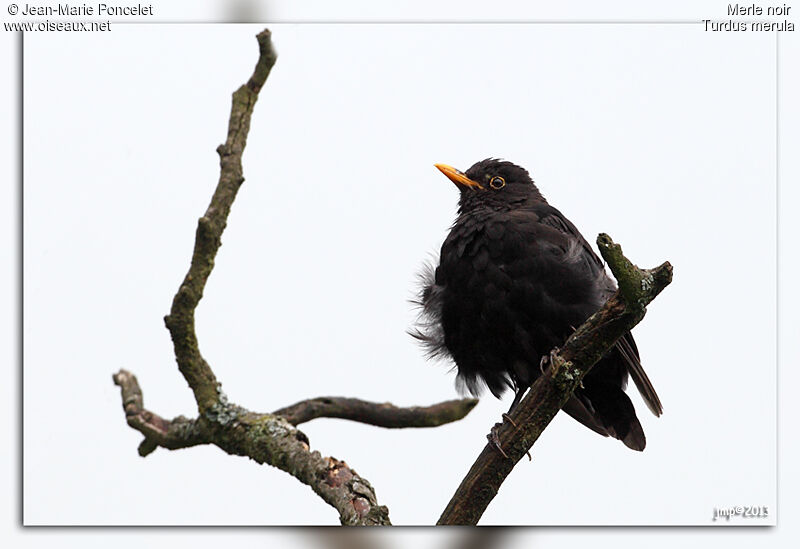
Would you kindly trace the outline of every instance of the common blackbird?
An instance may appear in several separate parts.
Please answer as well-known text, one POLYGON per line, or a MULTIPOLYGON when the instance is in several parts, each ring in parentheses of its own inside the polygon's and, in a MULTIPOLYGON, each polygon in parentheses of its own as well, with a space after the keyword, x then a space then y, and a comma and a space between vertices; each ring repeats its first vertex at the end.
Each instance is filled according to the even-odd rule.
MULTIPOLYGON (((615 282, 605 273, 604 265, 575 226, 543 197, 525 169, 507 161, 489 158, 473 165, 465 173, 446 165, 436 165, 460 190, 458 216, 442 246, 437 267, 428 266, 421 274, 422 288, 419 297, 420 319, 412 334, 422 342, 431 357, 451 357, 457 368, 457 386, 477 396, 484 384, 498 399, 507 388, 516 392, 512 409, 541 372, 540 362, 590 316, 597 311, 616 290, 615 282)), ((636 343, 629 332, 591 369, 562 410, 598 434, 618 438, 629 448, 642 451, 646 439, 631 402, 625 392, 629 374, 650 410, 658 417, 662 411, 661 403, 640 362, 636 343)))

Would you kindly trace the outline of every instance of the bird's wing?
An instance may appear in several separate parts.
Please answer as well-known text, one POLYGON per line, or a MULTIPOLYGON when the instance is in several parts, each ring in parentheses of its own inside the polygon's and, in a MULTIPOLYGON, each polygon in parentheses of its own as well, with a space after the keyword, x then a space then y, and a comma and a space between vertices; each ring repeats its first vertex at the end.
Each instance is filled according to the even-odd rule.
POLYGON ((540 217, 539 221, 544 224, 552 227, 569 235, 577 240, 581 245, 582 249, 587 257, 599 267, 603 268, 603 261, 597 255, 583 236, 573 224, 558 210, 548 204, 542 204, 536 209, 539 209, 538 213, 540 217))
POLYGON ((601 425, 595 416, 577 396, 573 394, 562 408, 563 411, 582 424, 599 434, 606 437, 610 434, 606 428, 601 425))
MULTIPOLYGON (((632 335, 629 331, 614 345, 624 359, 627 370, 650 411, 657 416, 661 416, 663 409, 660 400, 640 361, 638 350, 632 335)), ((559 211, 548 204, 543 204, 536 207, 540 222, 565 233, 576 239, 581 245, 584 258, 603 270, 604 283, 608 296, 616 290, 616 285, 611 278, 605 275, 603 261, 594 252, 589 244, 574 225, 559 211)))
POLYGON ((661 416, 663 409, 660 400, 639 359, 639 353, 632 335, 629 331, 617 341, 616 347, 623 357, 625 361, 627 369, 639 392, 642 396, 647 406, 655 416, 661 416))

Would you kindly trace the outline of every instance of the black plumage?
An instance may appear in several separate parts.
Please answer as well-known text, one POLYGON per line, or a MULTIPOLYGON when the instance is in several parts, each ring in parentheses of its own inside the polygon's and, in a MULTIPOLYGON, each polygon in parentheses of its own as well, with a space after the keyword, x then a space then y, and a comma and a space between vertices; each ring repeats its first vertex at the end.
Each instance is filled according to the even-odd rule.
MULTIPOLYGON (((560 344, 613 294, 617 286, 604 270, 604 265, 575 226, 544 199, 525 169, 506 161, 487 159, 473 165, 465 174, 444 164, 436 166, 460 188, 458 216, 442 246, 438 266, 425 269, 419 301, 421 312, 418 327, 412 334, 423 342, 431 356, 450 356, 457 366, 457 384, 477 396, 484 384, 497 398, 508 388, 516 392, 513 407, 540 373, 540 359, 560 344)), ((591 370, 562 410, 595 432, 622 440, 630 448, 643 451, 646 439, 630 400, 624 391, 630 374, 651 412, 661 415, 661 403, 641 364, 634 338, 628 332, 591 370)))

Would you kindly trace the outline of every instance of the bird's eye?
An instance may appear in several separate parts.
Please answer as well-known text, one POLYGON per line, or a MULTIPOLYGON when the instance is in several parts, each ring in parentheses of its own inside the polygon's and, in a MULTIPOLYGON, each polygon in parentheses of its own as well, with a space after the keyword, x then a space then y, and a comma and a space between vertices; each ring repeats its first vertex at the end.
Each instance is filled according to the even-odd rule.
POLYGON ((498 176, 494 176, 490 181, 490 186, 494 189, 499 189, 503 188, 506 184, 505 180, 502 177, 498 176))

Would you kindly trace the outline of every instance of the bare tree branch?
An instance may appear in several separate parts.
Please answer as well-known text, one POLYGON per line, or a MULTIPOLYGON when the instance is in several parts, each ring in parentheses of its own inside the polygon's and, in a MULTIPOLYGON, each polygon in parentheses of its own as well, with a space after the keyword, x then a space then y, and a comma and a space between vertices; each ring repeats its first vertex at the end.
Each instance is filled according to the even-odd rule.
POLYGON ((164 320, 172 338, 177 362, 180 370, 192 389, 200 412, 204 412, 219 401, 218 385, 215 375, 199 351, 195 327, 194 312, 202 296, 205 285, 214 265, 214 259, 221 244, 221 236, 225 228, 231 206, 243 181, 242 156, 245 147, 252 114, 258 94, 277 58, 272 44, 270 31, 266 29, 257 35, 260 55, 254 72, 247 83, 234 92, 226 142, 218 147, 221 168, 219 181, 210 203, 204 215, 198 222, 194 249, 189 270, 173 300, 170 313, 164 320))
POLYGON ((532 385, 529 392, 511 414, 511 421, 503 423, 498 432, 499 440, 507 458, 490 444, 485 447, 460 485, 439 519, 438 524, 475 525, 498 491, 500 486, 516 464, 531 448, 541 433, 566 402, 588 371, 614 344, 618 339, 636 325, 645 316, 646 306, 672 281, 672 266, 667 262, 653 269, 643 270, 632 264, 622 253, 621 248, 606 235, 600 234, 597 241, 600 251, 619 283, 619 290, 598 312, 593 315, 570 336, 562 348, 551 351, 549 368, 532 385))
POLYGON ((299 402, 272 413, 285 417, 291 424, 296 425, 321 417, 345 419, 386 428, 434 427, 460 420, 468 414, 477 403, 478 399, 464 399, 447 401, 429 406, 398 407, 390 403, 375 403, 353 398, 337 397, 320 397, 299 402))
POLYGON ((181 415, 171 420, 166 420, 144 408, 142 392, 135 376, 126 370, 121 370, 112 377, 115 384, 121 388, 121 395, 128 425, 142 433, 145 437, 139 447, 139 452, 142 457, 146 456, 159 446, 172 450, 210 443, 210 439, 205 431, 196 420, 190 420, 181 415))
POLYGON ((212 443, 230 454, 246 456, 261 464, 272 465, 289 473, 312 489, 339 512, 341 523, 347 525, 389 525, 388 508, 378 505, 374 490, 368 481, 360 476, 343 461, 310 450, 308 437, 280 416, 254 413, 228 402, 223 393, 218 404, 206 414, 191 420, 180 416, 172 420, 166 420, 144 408, 142 392, 134 375, 127 371, 122 370, 113 376, 115 384, 120 387, 128 424, 146 436, 139 448, 140 455, 146 456, 160 446, 171 450, 212 443))
POLYGON ((260 55, 252 77, 233 94, 226 143, 217 148, 221 166, 219 182, 204 216, 199 219, 190 268, 173 300, 171 311, 164 319, 171 336, 179 369, 194 393, 199 412, 198 419, 190 420, 182 417, 166 420, 144 408, 142 392, 134 375, 123 370, 114 376, 114 382, 119 385, 128 424, 146 436, 138 451, 144 456, 161 446, 171 450, 211 442, 230 454, 247 456, 259 463, 272 465, 289 473, 312 489, 338 511, 341 523, 349 525, 389 525, 388 508, 379 505, 373 488, 343 461, 310 450, 308 437, 279 415, 254 413, 227 401, 211 368, 199 351, 194 314, 211 271, 232 204, 243 181, 242 158, 253 110, 258 94, 276 60, 269 30, 257 34, 260 55))

